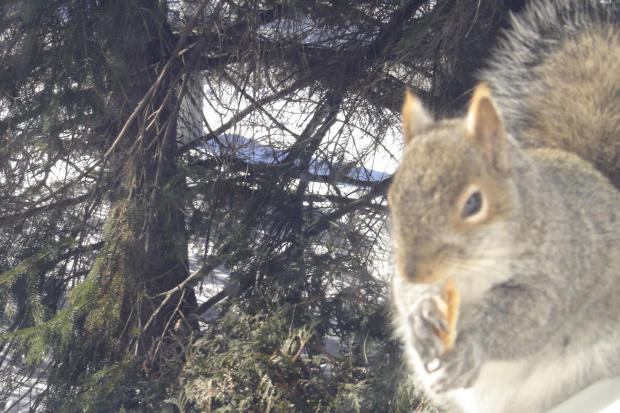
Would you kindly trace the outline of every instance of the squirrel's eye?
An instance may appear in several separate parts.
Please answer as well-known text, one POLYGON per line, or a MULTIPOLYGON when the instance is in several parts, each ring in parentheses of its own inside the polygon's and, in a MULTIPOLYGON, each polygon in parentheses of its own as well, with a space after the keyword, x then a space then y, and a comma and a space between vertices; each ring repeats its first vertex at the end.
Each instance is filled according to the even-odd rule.
POLYGON ((482 208, 482 195, 480 191, 475 191, 470 195, 465 204, 462 211, 462 218, 465 219, 474 215, 478 213, 482 208))

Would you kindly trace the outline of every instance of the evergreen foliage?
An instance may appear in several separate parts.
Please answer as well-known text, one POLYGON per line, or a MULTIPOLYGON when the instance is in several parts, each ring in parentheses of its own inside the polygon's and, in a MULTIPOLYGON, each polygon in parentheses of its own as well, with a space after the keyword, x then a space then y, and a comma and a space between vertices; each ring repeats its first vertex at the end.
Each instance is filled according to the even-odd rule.
POLYGON ((3 0, 0 4, 0 406, 28 405, 32 411, 74 412, 153 411, 232 411, 401 412, 428 408, 417 398, 400 363, 400 351, 390 334, 386 259, 388 248, 385 192, 391 179, 371 171, 381 155, 395 161, 400 149, 398 110, 405 86, 413 89, 442 114, 462 106, 473 76, 507 10, 521 6, 522 1, 479 0, 248 1, 166 0, 3 0), (222 267, 230 275, 208 293, 222 267))

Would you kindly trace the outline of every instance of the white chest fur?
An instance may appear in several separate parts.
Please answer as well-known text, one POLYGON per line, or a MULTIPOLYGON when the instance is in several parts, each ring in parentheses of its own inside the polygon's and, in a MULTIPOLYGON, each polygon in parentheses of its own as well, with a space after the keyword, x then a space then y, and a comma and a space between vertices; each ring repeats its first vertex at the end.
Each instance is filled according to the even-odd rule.
POLYGON ((542 357, 538 360, 520 361, 516 362, 500 361, 488 362, 482 367, 480 375, 473 388, 469 389, 460 389, 450 392, 450 398, 459 403, 463 413, 540 413, 545 412, 582 387, 583 373, 593 361, 581 354, 575 354, 550 360, 542 357))

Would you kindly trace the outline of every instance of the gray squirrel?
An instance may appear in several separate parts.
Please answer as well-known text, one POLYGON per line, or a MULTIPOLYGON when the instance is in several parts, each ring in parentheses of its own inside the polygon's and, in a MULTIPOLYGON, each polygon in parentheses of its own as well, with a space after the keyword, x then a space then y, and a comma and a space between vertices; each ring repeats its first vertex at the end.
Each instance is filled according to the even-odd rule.
POLYGON ((512 20, 481 79, 463 118, 435 121, 416 97, 408 93, 402 110, 405 152, 387 195, 391 211, 395 274, 393 278, 394 325, 419 386, 440 408, 449 412, 526 413, 544 412, 598 380, 620 375, 620 191, 620 137, 620 29, 614 3, 578 0, 532 2, 512 20))

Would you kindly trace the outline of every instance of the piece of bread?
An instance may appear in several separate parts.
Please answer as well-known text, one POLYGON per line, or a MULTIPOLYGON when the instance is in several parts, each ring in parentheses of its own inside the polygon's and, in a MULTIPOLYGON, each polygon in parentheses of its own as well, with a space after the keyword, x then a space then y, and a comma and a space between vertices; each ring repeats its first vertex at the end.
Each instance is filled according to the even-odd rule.
POLYGON ((445 346, 445 354, 451 351, 455 342, 457 334, 456 325, 458 320, 460 304, 460 294, 452 280, 448 278, 442 291, 441 294, 435 297, 435 301, 438 309, 445 316, 447 323, 447 331, 438 331, 438 335, 445 346))

